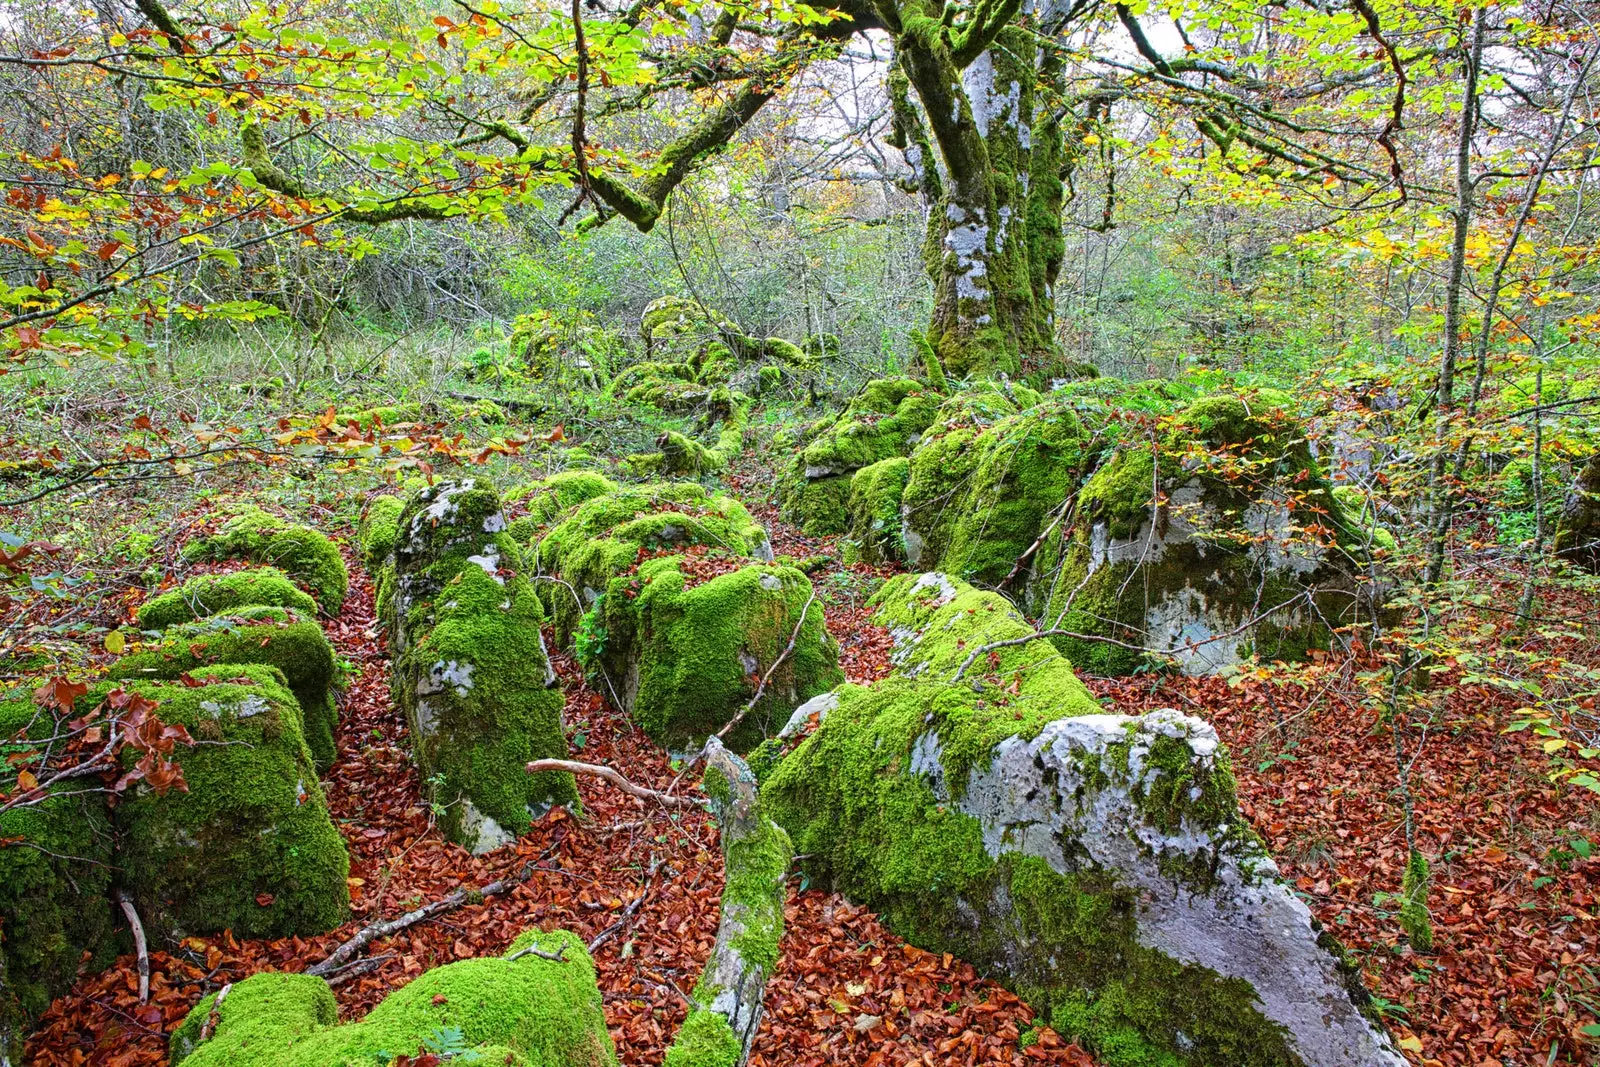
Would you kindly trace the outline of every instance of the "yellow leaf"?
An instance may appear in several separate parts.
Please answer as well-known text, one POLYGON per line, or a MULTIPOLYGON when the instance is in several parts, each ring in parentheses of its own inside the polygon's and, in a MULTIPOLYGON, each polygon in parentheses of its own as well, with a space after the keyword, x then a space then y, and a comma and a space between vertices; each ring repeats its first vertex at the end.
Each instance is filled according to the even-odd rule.
POLYGON ((1552 754, 1564 748, 1567 744, 1566 739, 1557 738, 1544 741, 1542 745, 1543 751, 1547 754, 1552 754))
POLYGON ((1396 1044, 1401 1050, 1416 1053, 1421 1053, 1424 1049, 1422 1043, 1418 1037, 1412 1035, 1400 1039, 1396 1044))
POLYGON ((124 650, 126 642, 124 635, 121 631, 112 631, 107 634, 104 642, 106 650, 114 655, 120 655, 124 650))
POLYGON ((38 783, 35 775, 27 769, 22 769, 18 775, 18 786, 20 790, 27 791, 36 788, 38 783))

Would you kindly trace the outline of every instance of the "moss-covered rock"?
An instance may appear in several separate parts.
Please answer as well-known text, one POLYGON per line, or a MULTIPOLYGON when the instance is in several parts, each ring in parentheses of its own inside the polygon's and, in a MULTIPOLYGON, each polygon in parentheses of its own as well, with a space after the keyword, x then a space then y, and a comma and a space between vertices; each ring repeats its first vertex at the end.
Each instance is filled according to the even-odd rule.
POLYGON ((399 531, 399 519, 404 507, 404 499, 395 495, 379 495, 369 501, 362 516, 358 531, 358 545, 362 562, 369 572, 375 573, 383 567, 393 554, 399 531))
MULTIPOLYGON (((14 807, 0 814, 0 899, 0 1058, 9 1053, 13 1064, 21 1065, 22 1038, 55 997, 67 992, 88 952, 93 965, 105 966, 116 953, 110 894, 113 872, 113 832, 104 794, 80 792, 70 780, 41 804, 14 807)), ((0 703, 0 760, 34 753, 38 750, 22 738, 48 739, 53 723, 29 699, 0 703)))
POLYGON ((902 534, 908 562, 925 569, 937 569, 991 586, 1003 582, 1071 498, 1099 451, 1096 437, 1067 400, 1051 400, 1017 411, 1014 401, 994 391, 960 394, 944 406, 910 458, 910 472, 902 503, 902 534))
POLYGON ((891 928, 922 948, 955 953, 1019 991, 1058 1032, 1080 1039, 1111 1067, 1231 1065, 1398 1067, 1404 1062, 1352 999, 1338 960, 1324 948, 1308 911, 1290 892, 1239 817, 1227 756, 1209 725, 1166 709, 1137 718, 1103 714, 1063 659, 999 598, 937 574, 895 579, 881 591, 875 612, 896 636, 896 675, 869 688, 847 685, 833 693, 814 732, 767 775, 761 797, 816 877, 880 913, 891 928), (984 653, 984 646, 1009 639, 1018 643, 984 653))
MULTIPOLYGON (((348 855, 331 819, 302 730, 299 708, 278 670, 263 665, 232 665, 197 668, 191 674, 202 686, 142 681, 121 683, 159 704, 155 714, 165 723, 184 726, 199 744, 177 747, 171 756, 182 769, 188 791, 159 795, 137 783, 115 808, 119 867, 150 935, 169 945, 188 935, 230 929, 239 938, 318 934, 341 924, 348 910, 348 855)), ((110 685, 103 685, 87 698, 98 703, 110 685)), ((129 751, 122 758, 131 768, 137 754, 129 751)))
POLYGON ((529 1067, 615 1067, 616 1057, 606 1026, 594 967, 581 939, 566 931, 528 932, 517 939, 503 956, 461 961, 429 970, 385 998, 361 1020, 339 1026, 336 1002, 323 979, 294 974, 260 973, 230 986, 218 1006, 216 993, 202 998, 171 1037, 172 1064, 193 1067, 371 1067, 401 1056, 444 1054, 447 1059, 488 1064, 525 1064, 529 1067), (214 1008, 218 1019, 208 1039, 200 1039, 214 1008))
POLYGON ((879 379, 868 383, 838 418, 811 431, 809 442, 800 449, 778 485, 778 499, 786 517, 812 535, 844 533, 849 524, 848 500, 853 472, 888 458, 908 455, 937 412, 940 399, 915 378, 879 379))
POLYGON ((1553 545, 1556 554, 1592 572, 1600 573, 1600 452, 1592 456, 1581 470, 1564 504, 1557 523, 1553 545))
POLYGON ((893 457, 859 469, 852 476, 847 508, 850 520, 847 536, 850 551, 856 559, 872 563, 904 560, 905 548, 901 533, 901 504, 909 476, 910 462, 906 457, 893 457))
POLYGON ((1189 673, 1211 673, 1250 657, 1295 660, 1333 640, 1331 627, 1352 622, 1360 606, 1356 576, 1363 536, 1346 517, 1281 397, 1256 394, 1207 397, 1157 424, 1149 434, 1124 440, 1085 483, 1068 513, 1035 555, 1026 603, 1043 628, 1070 631, 1054 640, 1076 665, 1099 675, 1133 671, 1152 655, 1173 658, 1189 673))
POLYGON ((429 486, 410 497, 401 516, 385 617, 393 658, 392 691, 408 718, 414 759, 444 813, 441 824, 448 837, 481 852, 511 841, 553 805, 576 804, 577 794, 570 774, 527 775, 522 767, 533 759, 566 757, 567 747, 560 720, 563 701, 539 631, 545 616, 517 544, 507 531, 497 490, 481 478, 429 486))
POLYGON ((279 568, 310 593, 325 614, 334 616, 341 609, 348 587, 348 575, 342 557, 333 542, 317 530, 256 510, 249 510, 231 519, 216 534, 187 545, 182 553, 185 560, 214 560, 241 558, 279 568))
POLYGON ((204 575, 191 578, 178 588, 152 598, 140 606, 136 615, 142 629, 154 630, 207 617, 216 613, 252 606, 271 606, 288 608, 307 615, 315 615, 318 603, 295 584, 281 571, 270 566, 223 575, 204 575))
POLYGON ((810 580, 796 568, 752 564, 693 585, 682 568, 682 556, 648 559, 633 573, 613 578, 588 622, 587 637, 578 650, 586 663, 604 665, 621 702, 650 737, 673 750, 686 750, 721 728, 753 698, 762 678, 772 671, 761 699, 728 739, 735 750, 749 749, 780 725, 797 704, 842 682, 835 642, 826 631, 821 603, 815 601, 810 580), (794 648, 784 655, 793 636, 794 648))
POLYGON ((589 312, 561 313, 540 309, 515 318, 507 338, 509 349, 530 379, 550 385, 576 384, 596 390, 608 377, 613 360, 625 352, 620 338, 594 321, 589 312))
POLYGON ((113 679, 174 679, 199 667, 220 664, 261 664, 275 667, 283 674, 301 710, 305 737, 319 771, 327 771, 336 757, 334 734, 338 718, 334 692, 339 680, 335 654, 315 619, 287 608, 248 607, 168 628, 157 645, 120 659, 108 673, 113 679))
POLYGON ((737 499, 694 483, 666 482, 624 488, 583 502, 539 541, 536 557, 540 574, 559 580, 542 582, 540 591, 561 645, 569 644, 582 618, 614 577, 639 561, 641 551, 702 545, 738 555, 771 560, 771 548, 764 531, 737 499))
POLYGON ((543 528, 582 502, 616 491, 618 485, 602 474, 589 470, 568 470, 516 486, 503 494, 503 504, 520 506, 536 528, 543 528))

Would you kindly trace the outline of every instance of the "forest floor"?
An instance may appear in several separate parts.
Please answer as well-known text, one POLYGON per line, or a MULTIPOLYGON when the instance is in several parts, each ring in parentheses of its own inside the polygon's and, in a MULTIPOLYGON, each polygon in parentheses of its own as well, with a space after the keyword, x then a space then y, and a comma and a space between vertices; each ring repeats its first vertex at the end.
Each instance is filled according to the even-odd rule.
MULTIPOLYGON (((1589 857, 1600 823, 1592 795, 1556 792, 1526 735, 1503 735, 1504 711, 1464 688, 1454 690, 1427 730, 1405 740, 1421 841, 1436 861, 1432 905, 1438 948, 1425 956, 1407 948, 1383 894, 1397 892, 1406 857, 1393 744, 1350 680, 1359 661, 1323 663, 1287 688, 1173 676, 1088 681, 1109 708, 1123 713, 1170 705, 1212 721, 1233 751, 1242 809, 1311 908, 1358 959, 1402 1049, 1419 1065, 1506 1067, 1582 1062, 1583 1034, 1600 1014, 1600 855, 1589 857)), ((522 929, 564 927, 590 940, 606 935, 595 952, 609 1026, 623 1064, 659 1065, 715 937, 722 873, 715 824, 707 817, 627 797, 594 780, 582 780, 583 816, 554 811, 513 846, 476 858, 439 838, 407 751, 404 719, 389 700, 387 655, 373 615, 371 579, 351 557, 352 594, 326 629, 335 649, 356 668, 343 701, 338 760, 326 778, 330 807, 350 849, 352 914, 348 924, 321 937, 239 942, 226 934, 187 940, 176 952, 152 954, 151 1000, 139 1004, 134 957, 85 979, 51 1008, 28 1049, 36 1067, 164 1065, 167 1035, 205 992, 260 970, 301 970, 369 923, 500 878, 522 879, 509 891, 441 914, 370 946, 361 964, 333 976, 343 1016, 357 1017, 428 967, 502 951, 522 929)), ((1030 1008, 961 961, 906 946, 863 908, 792 880, 783 953, 751 1061, 758 1066, 1022 1063, 1093 1064, 1091 1056, 1046 1030, 1024 1051, 1017 1038, 1032 1025, 1030 1008)), ((557 655, 574 758, 621 767, 641 785, 667 790, 676 778, 668 757, 586 685, 571 658, 557 655)), ((865 619, 865 598, 889 569, 827 563, 814 574, 850 680, 868 682, 887 673, 888 634, 865 619)), ((771 533, 777 552, 801 559, 834 555, 831 541, 800 536, 765 500, 771 474, 751 466, 727 479, 771 533)))

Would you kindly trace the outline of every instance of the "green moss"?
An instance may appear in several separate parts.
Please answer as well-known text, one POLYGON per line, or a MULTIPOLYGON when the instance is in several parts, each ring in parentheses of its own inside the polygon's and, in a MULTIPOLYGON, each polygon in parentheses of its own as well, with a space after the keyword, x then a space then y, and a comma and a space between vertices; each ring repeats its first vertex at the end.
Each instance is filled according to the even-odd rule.
MULTIPOLYGON (((632 694, 631 714, 649 736, 670 748, 683 748, 718 730, 754 696, 757 685, 787 648, 813 591, 809 579, 795 568, 751 565, 687 588, 680 557, 662 557, 640 564, 636 575, 613 578, 603 598, 605 651, 601 661, 623 689, 632 694)), ((837 664, 837 647, 826 631, 821 605, 812 600, 793 648, 773 673, 760 701, 728 741, 736 751, 753 747, 798 704, 844 680, 837 664)))
POLYGON ((1016 415, 1013 401, 997 393, 980 391, 948 401, 912 456, 904 507, 908 545, 918 565, 993 585, 1005 579, 1073 492, 1095 456, 1094 438, 1070 406, 1060 401, 1045 402, 1016 415))
POLYGON ((503 502, 508 505, 519 504, 525 508, 528 517, 538 528, 547 525, 579 504, 617 490, 616 484, 602 474, 586 470, 568 470, 515 487, 502 495, 503 502))
POLYGON ((851 478, 847 508, 850 516, 848 535, 863 560, 876 562, 904 559, 904 545, 900 535, 901 503, 909 475, 910 461, 903 457, 894 457, 859 469, 851 478))
MULTIPOLYGON (((114 809, 121 868, 150 936, 167 944, 184 935, 230 929, 239 938, 319 934, 342 923, 348 908, 348 857, 342 840, 333 825, 301 729, 297 705, 277 670, 259 665, 227 665, 194 669, 192 677, 211 683, 201 686, 132 681, 123 684, 160 703, 155 715, 169 724, 184 725, 199 744, 173 751, 189 790, 159 796, 138 785, 114 809)), ((110 685, 102 685, 86 698, 98 702, 110 685)), ((138 753, 129 752, 122 759, 131 768, 138 753)))
POLYGON ((742 1053, 742 1042, 722 1014, 705 1009, 696 1009, 689 1014, 665 1057, 666 1067, 737 1067, 742 1053))
POLYGON ((323 980, 298 975, 258 974, 233 985, 218 1010, 219 1021, 209 1041, 197 1041, 214 1004, 214 994, 201 999, 172 1037, 173 1063, 196 1067, 368 1067, 438 1049, 445 1039, 452 1050, 478 1052, 478 1062, 500 1064, 507 1052, 536 1067, 612 1067, 617 1061, 606 1027, 594 968, 581 940, 567 931, 528 932, 519 937, 503 957, 466 960, 429 970, 391 994, 359 1021, 337 1026, 336 1004, 323 980), (528 947, 563 956, 559 961, 519 952, 528 947))
POLYGON ((555 583, 542 583, 541 593, 562 646, 570 642, 581 617, 614 576, 636 563, 641 550, 697 545, 724 549, 737 556, 751 556, 765 549, 766 533, 737 499, 693 483, 669 482, 626 488, 583 502, 541 540, 535 555, 540 573, 559 577, 570 589, 555 583))
MULTIPOLYGON (((113 874, 113 833, 104 795, 78 792, 70 781, 41 804, 14 807, 0 815, 0 850, 0 1030, 24 1031, 70 986, 89 952, 91 968, 109 964, 118 946, 109 898, 113 874)), ((21 739, 50 737, 52 724, 29 699, 0 703, 0 760, 37 752, 36 746, 21 739)), ((91 706, 80 700, 79 713, 91 706)))
POLYGON ((156 646, 125 657, 112 666, 108 677, 120 679, 173 679, 198 667, 219 664, 264 664, 282 671, 301 710, 305 736, 319 772, 328 770, 335 758, 334 732, 338 723, 334 691, 339 680, 334 652, 315 620, 284 608, 250 607, 169 628, 156 646))
POLYGON ((381 495, 373 498, 368 504, 362 517, 358 535, 358 541, 362 562, 369 572, 375 574, 382 569, 392 555, 399 535, 399 519, 404 507, 404 499, 394 495, 381 495))
POLYGON ((299 588, 280 570, 269 566, 225 575, 203 575, 190 579, 177 589, 152 598, 140 606, 137 614, 141 629, 155 630, 247 606, 278 606, 313 616, 318 611, 315 600, 299 588))
POLYGON ((1413 849, 1409 854, 1403 878, 1399 914, 1399 922, 1411 946, 1419 952, 1427 952, 1432 950, 1434 942, 1431 918, 1427 903, 1431 877, 1428 861, 1420 851, 1413 849))
POLYGON ((939 399, 915 378, 879 379, 867 383, 838 419, 818 431, 796 456, 778 486, 779 502, 787 516, 811 535, 843 533, 848 522, 849 475, 859 469, 888 458, 907 455, 936 415, 939 399))
POLYGON ((233 518, 216 534, 185 546, 183 556, 186 560, 242 558, 278 567, 315 598, 321 610, 328 615, 336 615, 341 608, 348 588, 348 575, 340 552, 327 537, 314 529, 287 521, 259 510, 251 510, 233 518))
MULTIPOLYGON (((1031 736, 1059 714, 1015 719, 1013 709, 963 687, 900 677, 866 688, 845 686, 837 706, 813 734, 770 775, 762 790, 763 803, 791 833, 810 870, 853 900, 876 909, 892 929, 923 949, 954 952, 986 973, 1001 974, 1057 1031, 1083 1041, 1101 1061, 1116 1067, 1195 1067, 1221 1063, 1280 1067, 1298 1063, 1280 1030, 1261 1016, 1249 984, 1181 963, 1139 944, 1135 931, 1135 893, 1083 858, 1072 875, 1061 874, 1039 857, 987 852, 978 822, 933 792, 927 774, 911 771, 917 739, 931 731, 940 740, 946 785, 959 790, 972 757, 951 753, 987 753, 1005 735, 1031 736)), ((1127 779, 1125 746, 1114 746, 1101 757, 1098 774, 1127 779)))

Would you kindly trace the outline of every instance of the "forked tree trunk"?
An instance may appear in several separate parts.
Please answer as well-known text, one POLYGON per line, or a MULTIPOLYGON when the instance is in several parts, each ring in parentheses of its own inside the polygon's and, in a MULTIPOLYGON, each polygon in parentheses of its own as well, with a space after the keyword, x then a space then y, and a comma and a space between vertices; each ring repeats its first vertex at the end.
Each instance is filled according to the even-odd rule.
POLYGON ((1016 372, 1025 365, 1038 365, 1054 357, 1053 288, 1065 251, 1060 221, 1063 193, 1061 124, 1041 102, 1036 87, 1059 79, 1059 63, 1041 56, 1031 19, 1024 15, 999 33, 992 45, 967 62, 943 40, 935 18, 925 15, 905 19, 896 39, 900 77, 890 85, 896 108, 896 134, 930 208, 925 260, 935 287, 935 304, 928 339, 949 374, 957 378, 1016 372))

